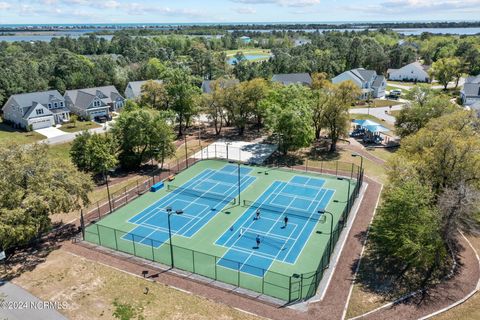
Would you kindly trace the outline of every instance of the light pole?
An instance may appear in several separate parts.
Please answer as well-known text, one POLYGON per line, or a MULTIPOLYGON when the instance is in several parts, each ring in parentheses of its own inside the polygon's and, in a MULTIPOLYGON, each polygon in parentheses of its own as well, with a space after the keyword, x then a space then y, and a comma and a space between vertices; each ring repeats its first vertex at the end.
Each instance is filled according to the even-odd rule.
POLYGON ((239 162, 238 165, 238 201, 239 205, 241 204, 241 200, 240 196, 241 192, 241 166, 239 162))
POLYGON ((186 168, 188 168, 188 156, 187 141, 187 136, 185 132, 184 138, 185 152, 186 168))
MULTIPOLYGON (((347 204, 347 211, 345 212, 349 212, 351 207, 351 202, 350 204, 351 196, 350 198, 351 184, 351 180, 347 178, 344 178, 340 177, 336 179, 339 180, 343 180, 347 181, 348 184, 347 199, 345 203, 347 204)), ((342 218, 345 223, 346 220, 345 213, 342 218)))
MULTIPOLYGON (((110 212, 112 212, 112 208, 110 192, 109 187, 108 179, 108 175, 107 170, 104 170, 104 175, 106 183, 107 189, 107 193, 109 206, 110 212)), ((112 172, 114 170, 108 170, 108 172, 112 172)))
POLYGON ((330 237, 328 261, 330 265, 330 260, 332 251, 333 241, 333 215, 331 212, 324 210, 319 210, 318 213, 323 214, 327 213, 328 214, 329 214, 331 218, 330 225, 330 237))
POLYGON ((174 213, 178 215, 184 214, 183 213, 183 211, 179 210, 173 212, 171 207, 167 207, 166 209, 168 216, 168 222, 169 240, 170 248, 171 262, 171 266, 173 269, 174 265, 174 259, 172 242, 171 225, 170 216, 174 213))
POLYGON ((360 166, 360 175, 362 175, 363 171, 363 163, 364 157, 361 155, 357 153, 354 153, 350 155, 353 157, 360 157, 361 161, 360 166))
MULTIPOLYGON (((154 167, 154 157, 160 150, 159 148, 155 148, 152 150, 153 152, 151 159, 151 163, 152 167, 154 167)), ((153 183, 154 185, 155 183, 155 168, 153 168, 152 175, 153 183)), ((157 164, 157 168, 158 170, 158 166, 157 164)))

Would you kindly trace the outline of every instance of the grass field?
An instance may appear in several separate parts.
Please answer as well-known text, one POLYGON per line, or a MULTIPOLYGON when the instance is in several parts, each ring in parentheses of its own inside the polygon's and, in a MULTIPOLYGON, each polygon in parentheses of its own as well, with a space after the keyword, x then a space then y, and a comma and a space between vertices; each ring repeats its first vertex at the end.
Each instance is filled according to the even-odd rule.
POLYGON ((67 123, 61 126, 60 130, 71 133, 72 132, 76 132, 90 129, 102 127, 100 125, 92 121, 77 121, 74 126, 72 123, 67 123))
POLYGON ((137 317, 131 319, 180 319, 191 320, 196 319, 205 320, 209 319, 222 320, 238 320, 242 319, 251 320, 258 318, 239 311, 220 303, 186 293, 180 291, 162 284, 150 282, 146 280, 71 254, 63 249, 59 249, 49 254, 41 264, 24 273, 13 281, 41 299, 48 301, 56 301, 62 303, 67 303, 68 307, 60 312, 70 319, 102 319, 109 320, 118 319, 113 316, 114 309, 113 302, 117 301, 122 304, 128 305, 137 312, 137 317), (143 294, 144 287, 150 288, 148 295, 143 294))
POLYGON ((3 123, 3 119, 0 118, 0 143, 4 143, 13 142, 19 144, 27 144, 36 142, 40 140, 46 139, 46 137, 38 133, 33 131, 31 132, 27 132, 21 129, 15 129, 8 125, 3 123))
POLYGON ((240 48, 242 49, 233 50, 229 50, 225 51, 227 57, 232 57, 238 53, 238 52, 242 52, 245 55, 270 55, 272 50, 268 49, 248 48, 240 48))
MULTIPOLYGON (((245 272, 240 272, 227 268, 216 266, 219 259, 227 253, 229 248, 215 244, 216 240, 226 232, 234 222, 241 218, 248 208, 239 205, 229 206, 218 213, 194 234, 189 236, 173 236, 175 264, 178 268, 197 273, 213 278, 213 271, 220 281, 242 286, 255 291, 261 290, 267 294, 285 300, 289 299, 289 283, 291 274, 304 274, 316 271, 326 250, 329 237, 329 223, 321 224, 316 220, 314 229, 322 231, 321 235, 313 231, 306 240, 301 252, 293 263, 286 263, 275 259, 262 279, 245 272)), ((135 200, 95 224, 88 227, 86 237, 88 241, 129 253, 166 264, 170 264, 169 247, 165 244, 159 243, 159 248, 137 243, 148 238, 140 238, 133 242, 127 236, 137 225, 128 221, 143 210, 167 196, 165 188, 155 193, 150 192, 135 200), (113 232, 110 227, 121 231, 113 232)), ((254 200, 276 181, 288 181, 297 176, 310 178, 319 177, 300 172, 274 169, 270 171, 268 175, 264 174, 265 170, 255 166, 250 175, 255 178, 251 186, 242 192, 242 199, 254 200)), ((326 176, 321 176, 325 181, 323 188, 335 191, 333 198, 327 204, 326 209, 334 214, 334 226, 338 223, 346 204, 348 180, 338 180, 334 177, 326 176)), ((226 161, 208 160, 200 162, 177 175, 175 179, 175 185, 182 185, 190 180, 195 176, 209 169, 217 170, 225 167, 226 161)), ((297 288, 294 294, 312 294, 313 278, 302 283, 302 289, 297 288)), ((353 193, 354 184, 349 192, 353 193)))

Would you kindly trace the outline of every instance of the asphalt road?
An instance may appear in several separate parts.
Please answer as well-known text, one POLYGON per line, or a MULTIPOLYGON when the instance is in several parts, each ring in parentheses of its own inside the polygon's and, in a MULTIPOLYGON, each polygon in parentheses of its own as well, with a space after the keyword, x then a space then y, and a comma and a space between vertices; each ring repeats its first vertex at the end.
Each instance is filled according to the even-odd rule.
POLYGON ((1 282, 0 283, 0 319, 19 320, 66 320, 67 318, 58 312, 57 309, 68 308, 68 305, 62 303, 56 304, 42 301, 22 288, 10 282, 1 282))
POLYGON ((391 107, 391 109, 388 107, 365 108, 353 108, 349 110, 350 114, 369 114, 382 120, 383 120, 388 123, 394 125, 396 119, 392 116, 386 113, 386 112, 391 111, 401 110, 403 106, 401 105, 396 105, 391 107))

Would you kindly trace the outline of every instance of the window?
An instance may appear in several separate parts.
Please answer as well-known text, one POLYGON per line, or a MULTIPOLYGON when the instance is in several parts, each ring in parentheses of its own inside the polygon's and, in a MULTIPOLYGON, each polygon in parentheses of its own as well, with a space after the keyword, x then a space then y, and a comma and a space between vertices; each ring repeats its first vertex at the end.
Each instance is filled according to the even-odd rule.
POLYGON ((51 109, 52 108, 52 104, 50 103, 48 103, 48 108, 51 109))
POLYGON ((60 102, 60 107, 64 107, 64 103, 62 102, 60 102))
POLYGON ((37 115, 43 115, 44 114, 44 110, 42 109, 37 109, 36 112, 37 115))
POLYGON ((58 103, 56 101, 54 104, 55 109, 56 108, 58 108, 58 103))

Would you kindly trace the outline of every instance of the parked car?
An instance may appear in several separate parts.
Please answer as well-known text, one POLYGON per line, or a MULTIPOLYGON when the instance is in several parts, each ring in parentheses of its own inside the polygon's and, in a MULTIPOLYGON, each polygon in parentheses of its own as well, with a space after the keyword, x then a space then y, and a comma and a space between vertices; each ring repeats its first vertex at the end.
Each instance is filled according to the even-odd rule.
POLYGON ((363 128, 358 128, 356 129, 350 133, 350 137, 361 137, 365 135, 365 129, 363 128))

